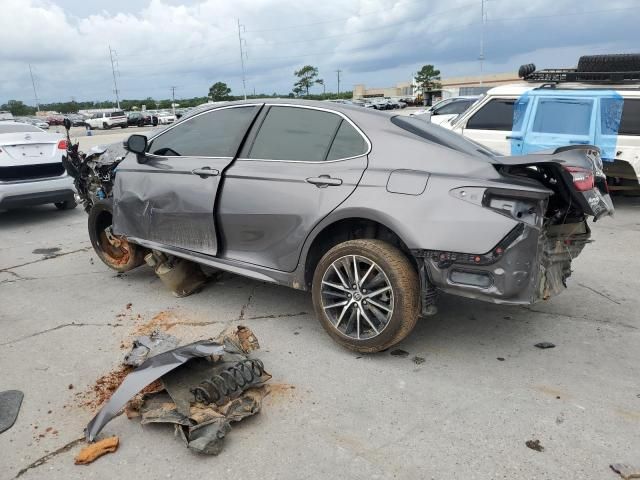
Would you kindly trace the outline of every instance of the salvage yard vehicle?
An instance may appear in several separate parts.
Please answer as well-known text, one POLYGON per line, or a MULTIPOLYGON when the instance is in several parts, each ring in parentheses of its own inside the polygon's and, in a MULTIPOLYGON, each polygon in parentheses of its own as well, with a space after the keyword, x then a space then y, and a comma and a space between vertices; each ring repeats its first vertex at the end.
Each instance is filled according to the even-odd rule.
POLYGON ((570 144, 610 145, 610 152, 602 152, 605 173, 611 190, 640 193, 640 54, 581 56, 577 69, 558 69, 536 70, 534 64, 522 65, 520 75, 526 83, 500 86, 489 90, 486 96, 449 124, 445 122, 441 125, 507 156, 570 144), (611 110, 617 110, 618 118, 611 122, 611 110), (514 107, 521 103, 521 110, 515 115, 514 107), (611 123, 616 124, 613 132, 611 123))
POLYGON ((463 96, 459 97, 453 97, 440 102, 426 110, 414 113, 411 115, 422 120, 429 121, 436 125, 442 125, 446 122, 452 121, 461 114, 471 107, 480 97, 478 96, 463 96))
POLYGON ((527 156, 502 157, 458 135, 418 119, 351 106, 321 102, 268 99, 213 105, 195 111, 153 136, 131 135, 126 142, 127 154, 113 157, 101 193, 90 199, 89 234, 96 253, 110 267, 123 272, 139 266, 147 249, 264 281, 311 291, 316 314, 328 334, 343 346, 362 352, 381 351, 401 341, 412 329, 420 315, 434 314, 438 291, 502 304, 523 305, 552 297, 564 289, 574 260, 589 240, 588 216, 598 219, 613 212, 597 147, 578 145, 527 156))
POLYGON ((92 114, 91 117, 86 119, 85 122, 86 126, 90 129, 109 129, 117 127, 126 128, 128 127, 127 117, 123 111, 116 110, 111 112, 101 112, 92 114))
POLYGON ((66 150, 67 143, 61 135, 46 132, 31 124, 8 121, 0 121, 0 210, 52 203, 60 210, 75 208, 73 178, 67 174, 62 164, 62 157, 66 150))

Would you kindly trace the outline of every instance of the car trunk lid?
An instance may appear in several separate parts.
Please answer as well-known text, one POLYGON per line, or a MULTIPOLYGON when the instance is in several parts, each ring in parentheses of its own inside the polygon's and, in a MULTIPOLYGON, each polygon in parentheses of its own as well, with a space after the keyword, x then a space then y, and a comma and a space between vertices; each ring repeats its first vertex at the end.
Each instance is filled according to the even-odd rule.
POLYGON ((593 216, 595 220, 614 213, 614 207, 609 194, 599 149, 590 145, 575 145, 521 156, 495 157, 494 164, 498 171, 507 176, 525 177, 539 182, 548 188, 554 191, 556 205, 560 208, 564 207, 567 214, 583 214, 587 216, 593 216))
POLYGON ((19 132, 0 135, 0 150, 6 155, 4 163, 14 166, 50 163, 60 162, 62 151, 57 149, 59 142, 62 138, 58 139, 50 134, 43 132, 19 132))

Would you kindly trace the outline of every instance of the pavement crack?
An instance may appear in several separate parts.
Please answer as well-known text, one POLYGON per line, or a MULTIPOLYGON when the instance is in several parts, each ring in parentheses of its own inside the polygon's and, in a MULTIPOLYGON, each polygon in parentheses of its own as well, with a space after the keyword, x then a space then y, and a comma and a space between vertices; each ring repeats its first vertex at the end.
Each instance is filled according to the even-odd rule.
POLYGON ((244 320, 246 310, 251 304, 254 295, 257 288, 257 286, 254 286, 251 291, 246 302, 241 308, 238 319, 236 320, 240 321, 244 320))
POLYGON ((13 269, 22 267, 52 259, 72 254, 81 252, 85 252, 92 249, 91 246, 83 248, 74 250, 66 252, 57 253, 46 256, 42 258, 21 264, 8 267, 1 269, 0 268, 0 272, 7 272, 13 269))
POLYGON ((578 283, 578 285, 586 289, 587 289, 596 294, 603 297, 616 304, 621 305, 621 303, 613 299, 613 298, 606 294, 586 285, 581 283, 578 283))
POLYGON ((38 459, 32 463, 22 469, 15 475, 14 480, 18 478, 28 471, 43 465, 51 459, 59 455, 60 454, 68 451, 85 440, 84 436, 72 441, 68 443, 54 451, 38 459))
POLYGON ((248 317, 245 319, 249 320, 270 319, 283 318, 300 316, 309 314, 309 312, 303 311, 295 313, 272 314, 270 315, 256 316, 248 317))
POLYGON ((24 340, 45 334, 65 328, 70 327, 77 327, 96 326, 101 327, 105 326, 112 327, 118 327, 123 325, 121 324, 116 324, 108 323, 104 324, 96 323, 67 323, 63 324, 31 334, 6 342, 0 344, 0 346, 4 346, 20 342, 24 340))

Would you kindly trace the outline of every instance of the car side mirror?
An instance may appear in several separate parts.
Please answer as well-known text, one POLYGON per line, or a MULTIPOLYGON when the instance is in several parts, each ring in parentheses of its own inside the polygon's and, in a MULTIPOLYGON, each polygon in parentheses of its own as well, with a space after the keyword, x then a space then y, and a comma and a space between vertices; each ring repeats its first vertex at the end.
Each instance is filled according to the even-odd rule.
POLYGON ((147 147, 147 136, 138 134, 132 134, 127 140, 124 148, 130 152, 135 153, 138 157, 138 163, 144 163, 144 155, 146 151, 147 147))
POLYGON ((72 123, 70 119, 65 117, 63 121, 64 128, 67 130, 70 130, 72 123))

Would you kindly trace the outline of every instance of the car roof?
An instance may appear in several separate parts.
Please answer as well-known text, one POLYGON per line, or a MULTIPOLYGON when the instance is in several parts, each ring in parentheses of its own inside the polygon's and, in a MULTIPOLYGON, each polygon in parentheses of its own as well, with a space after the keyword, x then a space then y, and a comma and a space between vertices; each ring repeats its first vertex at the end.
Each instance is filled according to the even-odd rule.
MULTIPOLYGON (((624 96, 640 96, 640 85, 608 85, 596 84, 574 83, 566 82, 568 83, 550 84, 554 87, 546 87, 555 90, 612 90, 617 92, 624 96)), ((486 96, 520 96, 527 92, 541 88, 541 87, 551 85, 548 83, 531 83, 524 82, 512 84, 504 85, 492 88, 487 92, 486 96)))

